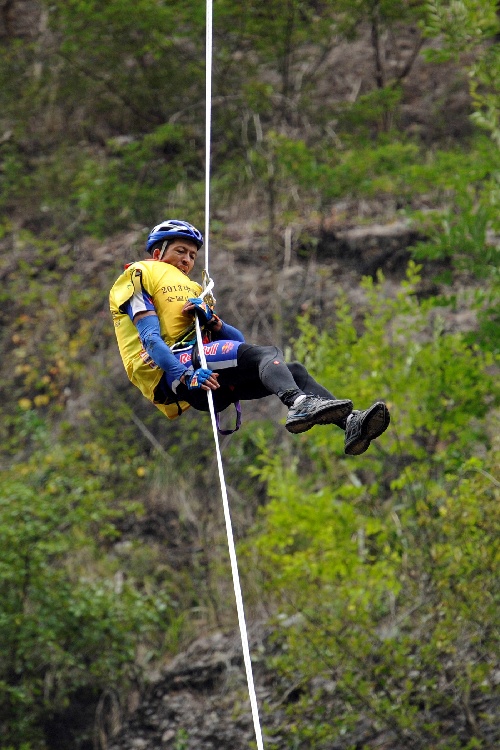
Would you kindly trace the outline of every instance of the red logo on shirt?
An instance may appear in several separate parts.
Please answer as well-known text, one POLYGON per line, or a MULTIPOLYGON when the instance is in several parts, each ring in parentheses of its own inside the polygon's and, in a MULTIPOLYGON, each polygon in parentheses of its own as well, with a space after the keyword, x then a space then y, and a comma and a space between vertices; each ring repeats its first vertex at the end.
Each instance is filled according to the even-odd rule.
POLYGON ((219 342, 215 342, 208 346, 204 344, 204 351, 206 356, 215 355, 217 352, 219 344, 219 342))

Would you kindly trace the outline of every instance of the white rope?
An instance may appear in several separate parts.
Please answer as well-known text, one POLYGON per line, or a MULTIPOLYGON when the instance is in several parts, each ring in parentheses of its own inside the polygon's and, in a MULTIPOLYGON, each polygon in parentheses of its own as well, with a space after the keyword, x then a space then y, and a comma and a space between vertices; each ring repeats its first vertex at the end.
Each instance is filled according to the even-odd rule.
POLYGON ((213 35, 212 30, 213 9, 212 0, 207 0, 206 11, 206 92, 205 115, 205 139, 206 153, 205 176, 205 233, 204 237, 205 257, 205 270, 208 277, 209 275, 209 230, 210 208, 210 184, 211 150, 211 119, 212 97, 212 39, 213 35))
MULTIPOLYGON (((232 575, 243 653, 248 688, 257 745, 257 750, 264 750, 254 683, 245 617, 242 593, 240 583, 227 491, 224 474, 212 391, 208 391, 207 395, 216 450, 216 454, 222 497, 232 575)), ((211 114, 212 94, 211 90, 212 72, 212 21, 213 15, 212 0, 207 0, 206 23, 206 169, 205 196, 205 234, 204 238, 205 252, 205 268, 206 278, 211 282, 204 291, 204 295, 212 288, 213 283, 209 278, 209 230, 210 208, 210 155, 211 133, 211 114)), ((199 356, 202 368, 207 367, 199 321, 197 316, 195 322, 199 356)))
MULTIPOLYGON (((255 689, 254 684, 242 594, 240 583, 228 498, 219 443, 214 405, 212 392, 208 390, 208 401, 216 449, 216 455, 219 474, 230 560, 242 645, 249 695, 258 750, 264 750, 255 689)), ((196 317, 196 329, 199 355, 202 368, 206 368, 206 360, 203 348, 200 325, 196 317)))

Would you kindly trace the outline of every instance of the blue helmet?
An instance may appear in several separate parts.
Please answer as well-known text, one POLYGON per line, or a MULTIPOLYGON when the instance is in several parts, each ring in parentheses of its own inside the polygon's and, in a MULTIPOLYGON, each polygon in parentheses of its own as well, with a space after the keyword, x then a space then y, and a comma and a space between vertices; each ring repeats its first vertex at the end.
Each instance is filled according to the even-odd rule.
POLYGON ((168 219, 155 226, 149 234, 145 248, 147 252, 151 254, 153 245, 160 241, 167 241, 175 239, 186 239, 195 243, 199 250, 203 244, 203 237, 200 231, 187 222, 180 220, 168 219))

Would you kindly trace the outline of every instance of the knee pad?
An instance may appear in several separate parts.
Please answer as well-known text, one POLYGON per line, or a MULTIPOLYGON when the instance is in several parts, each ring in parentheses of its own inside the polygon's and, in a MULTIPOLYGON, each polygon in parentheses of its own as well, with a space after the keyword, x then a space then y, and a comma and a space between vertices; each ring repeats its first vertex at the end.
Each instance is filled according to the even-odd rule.
POLYGON ((284 365, 284 359, 283 352, 278 348, 274 346, 266 346, 264 347, 259 347, 260 351, 260 357, 258 367, 259 375, 261 378, 265 375, 267 368, 279 365, 284 365))

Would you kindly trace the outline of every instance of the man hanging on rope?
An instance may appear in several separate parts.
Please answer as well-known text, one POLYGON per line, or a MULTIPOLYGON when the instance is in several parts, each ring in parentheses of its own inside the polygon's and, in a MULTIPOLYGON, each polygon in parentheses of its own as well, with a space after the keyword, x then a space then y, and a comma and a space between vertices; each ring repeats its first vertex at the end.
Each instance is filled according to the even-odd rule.
POLYGON ((317 424, 334 424, 345 430, 345 453, 357 456, 366 451, 372 441, 387 429, 390 419, 386 405, 381 401, 362 411, 354 410, 349 399, 335 399, 329 391, 314 380, 303 365, 297 362, 286 364, 281 350, 274 346, 255 346, 246 344, 242 333, 219 318, 201 297, 202 287, 188 278, 204 240, 202 234, 186 221, 166 220, 152 229, 147 239, 146 250, 152 258, 128 265, 111 289, 110 303, 119 349, 128 377, 155 406, 172 419, 190 406, 201 411, 208 411, 207 391, 212 391, 215 409, 218 414, 231 404, 275 394, 288 409, 285 427, 290 433, 302 433, 317 424), (207 370, 200 367, 196 352, 195 315, 199 316, 203 330, 207 370))

